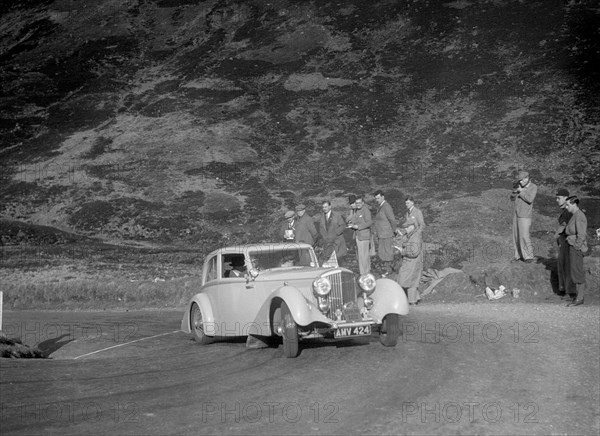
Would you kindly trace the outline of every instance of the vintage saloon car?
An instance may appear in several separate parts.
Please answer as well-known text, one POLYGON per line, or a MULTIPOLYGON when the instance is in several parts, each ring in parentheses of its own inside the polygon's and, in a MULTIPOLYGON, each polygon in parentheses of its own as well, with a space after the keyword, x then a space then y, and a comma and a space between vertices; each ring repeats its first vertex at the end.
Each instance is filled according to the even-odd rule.
POLYGON ((299 340, 307 338, 344 338, 370 335, 378 331, 381 344, 395 347, 399 333, 398 316, 407 314, 409 306, 404 291, 395 281, 385 278, 377 280, 370 273, 357 278, 351 270, 339 267, 320 267, 313 249, 310 245, 297 243, 269 243, 265 244, 226 247, 213 251, 204 259, 201 290, 191 298, 182 320, 182 330, 193 335, 200 344, 207 344, 220 337, 247 336, 247 347, 267 346, 270 337, 281 337, 285 357, 296 357, 299 353, 299 340))

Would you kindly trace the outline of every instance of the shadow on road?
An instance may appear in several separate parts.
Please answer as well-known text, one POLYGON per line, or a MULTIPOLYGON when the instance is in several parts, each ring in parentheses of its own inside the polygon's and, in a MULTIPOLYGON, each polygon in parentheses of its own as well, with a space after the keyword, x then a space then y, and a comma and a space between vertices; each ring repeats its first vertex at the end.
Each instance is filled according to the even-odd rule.
POLYGON ((50 339, 40 342, 37 346, 39 350, 43 353, 44 357, 49 357, 53 353, 74 340, 73 336, 68 334, 63 334, 63 335, 50 339), (64 340, 65 337, 71 338, 64 340))

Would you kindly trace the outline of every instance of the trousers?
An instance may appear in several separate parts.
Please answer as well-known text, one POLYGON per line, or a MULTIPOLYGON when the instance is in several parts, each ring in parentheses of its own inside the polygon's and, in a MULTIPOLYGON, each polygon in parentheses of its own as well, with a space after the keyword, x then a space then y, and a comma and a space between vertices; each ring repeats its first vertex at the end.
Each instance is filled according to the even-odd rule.
POLYGON ((356 239, 358 264, 359 266, 359 271, 361 275, 366 274, 370 272, 370 263, 371 263, 370 259, 369 248, 370 240, 360 240, 356 239))
POLYGON ((513 217, 513 234, 514 254, 514 258, 526 260, 534 258, 533 247, 530 238, 530 228, 532 220, 531 218, 525 218, 517 217, 516 212, 513 217))

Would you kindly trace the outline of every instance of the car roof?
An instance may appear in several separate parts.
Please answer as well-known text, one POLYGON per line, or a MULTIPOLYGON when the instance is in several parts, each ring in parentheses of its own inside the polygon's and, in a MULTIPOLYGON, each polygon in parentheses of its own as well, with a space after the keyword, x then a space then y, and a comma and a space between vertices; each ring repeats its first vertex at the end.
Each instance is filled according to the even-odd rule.
POLYGON ((220 248, 209 253, 207 257, 213 256, 218 253, 244 253, 249 250, 253 251, 262 250, 278 250, 288 248, 312 248, 311 244, 303 243, 288 242, 278 243, 275 242, 271 243, 243 244, 238 245, 228 246, 220 248))

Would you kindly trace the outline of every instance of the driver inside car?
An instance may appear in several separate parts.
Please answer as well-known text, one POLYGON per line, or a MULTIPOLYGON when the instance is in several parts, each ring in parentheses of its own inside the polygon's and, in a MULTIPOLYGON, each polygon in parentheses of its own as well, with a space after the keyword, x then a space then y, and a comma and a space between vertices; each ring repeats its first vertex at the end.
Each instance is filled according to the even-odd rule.
POLYGON ((283 256, 281 263, 280 262, 280 267, 291 267, 295 265, 295 260, 293 256, 285 256, 284 258, 283 256))

